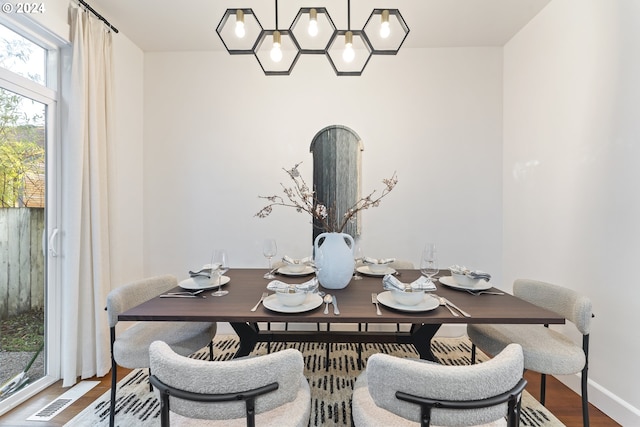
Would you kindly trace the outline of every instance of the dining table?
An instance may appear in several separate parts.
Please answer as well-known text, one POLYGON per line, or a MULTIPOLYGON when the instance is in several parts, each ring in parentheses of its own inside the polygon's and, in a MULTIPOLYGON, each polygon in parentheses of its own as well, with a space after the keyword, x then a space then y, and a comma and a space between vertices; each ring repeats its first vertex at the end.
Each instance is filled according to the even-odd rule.
MULTIPOLYGON (((211 296, 207 290, 194 297, 177 298, 155 297, 120 314, 119 321, 153 321, 228 322, 237 334, 240 342, 236 357, 249 355, 259 342, 388 343, 413 344, 421 359, 435 361, 430 346, 431 340, 443 324, 565 324, 564 317, 488 285, 486 290, 502 294, 485 294, 475 295, 457 286, 452 286, 449 270, 440 270, 433 280, 437 290, 425 293, 445 298, 469 316, 462 315, 457 309, 458 316, 453 315, 447 307, 437 304, 425 296, 426 309, 399 306, 385 298, 382 277, 362 275, 362 280, 352 280, 344 289, 325 289, 320 285, 319 290, 335 297, 340 313, 334 314, 333 306, 325 315, 325 302, 317 304, 317 295, 301 309, 281 306, 271 298, 259 304, 255 311, 251 310, 260 300, 264 292, 274 293, 266 289, 270 280, 263 277, 267 269, 240 268, 229 270, 225 275, 230 279, 224 286, 230 293, 221 297, 211 296), (259 326, 275 322, 330 325, 320 330, 276 330, 259 326), (378 331, 360 327, 369 324, 411 324, 407 330, 378 331), (359 330, 331 328, 333 324, 358 324, 359 330), (372 294, 379 296, 386 304, 375 305, 372 301, 372 294)), ((403 283, 411 283, 422 275, 419 270, 396 270, 394 276, 403 283)), ((310 275, 281 276, 276 279, 291 285, 300 284, 309 280, 310 275)), ((184 290, 178 287, 172 291, 184 290)))

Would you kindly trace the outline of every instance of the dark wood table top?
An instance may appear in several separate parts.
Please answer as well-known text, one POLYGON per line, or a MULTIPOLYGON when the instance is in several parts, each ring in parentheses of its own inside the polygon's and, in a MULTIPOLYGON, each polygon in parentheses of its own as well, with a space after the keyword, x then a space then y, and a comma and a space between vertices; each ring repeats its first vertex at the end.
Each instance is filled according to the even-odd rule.
MULTIPOLYGON (((376 315, 375 305, 371 303, 371 292, 383 293, 382 280, 378 277, 366 277, 357 281, 352 280, 346 288, 339 290, 323 290, 336 296, 341 314, 337 317, 330 306, 329 315, 323 314, 324 304, 313 310, 301 313, 280 313, 268 310, 261 304, 255 312, 250 311, 266 290, 269 280, 262 278, 267 269, 231 269, 226 275, 230 277, 230 282, 222 287, 230 292, 224 297, 213 297, 210 290, 202 293, 207 298, 154 298, 123 313, 118 318, 122 321, 207 321, 230 322, 290 322, 313 323, 406 323, 421 324, 466 323, 499 323, 562 324, 566 320, 558 315, 510 295, 485 295, 475 296, 463 291, 452 289, 438 282, 436 292, 469 313, 472 317, 455 317, 443 306, 431 311, 412 313, 397 311, 380 304, 382 316, 376 315)), ((400 270, 399 280, 409 283, 418 278, 421 273, 417 270, 400 270)), ((278 280, 291 284, 303 283, 312 276, 290 277, 279 276, 278 280)), ((449 271, 441 271, 441 275, 447 276, 449 271)))

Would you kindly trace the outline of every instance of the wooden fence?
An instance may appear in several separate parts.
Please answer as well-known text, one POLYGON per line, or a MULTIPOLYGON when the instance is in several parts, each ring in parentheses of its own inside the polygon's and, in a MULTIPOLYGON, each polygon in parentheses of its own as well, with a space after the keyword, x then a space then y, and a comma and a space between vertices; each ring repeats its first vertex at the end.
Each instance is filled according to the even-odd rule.
POLYGON ((44 307, 44 291, 45 287, 44 260, 42 244, 43 233, 45 224, 43 208, 0 208, 0 319, 4 319, 32 309, 44 307))

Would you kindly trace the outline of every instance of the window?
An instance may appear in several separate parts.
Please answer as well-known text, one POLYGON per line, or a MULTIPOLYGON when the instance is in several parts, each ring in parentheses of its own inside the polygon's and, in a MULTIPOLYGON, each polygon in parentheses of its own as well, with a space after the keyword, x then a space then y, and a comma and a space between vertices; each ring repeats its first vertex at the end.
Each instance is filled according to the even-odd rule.
POLYGON ((0 363, 3 367, 0 377, 0 385, 10 380, 10 386, 0 392, 0 415, 58 379, 59 373, 59 356, 56 332, 56 306, 53 298, 57 285, 58 258, 49 254, 49 236, 55 236, 54 231, 58 222, 57 179, 58 163, 55 155, 57 142, 57 61, 59 48, 52 40, 36 37, 32 28, 35 24, 13 22, 4 17, 0 21, 0 249, 0 322, 2 329, 0 336, 0 363))

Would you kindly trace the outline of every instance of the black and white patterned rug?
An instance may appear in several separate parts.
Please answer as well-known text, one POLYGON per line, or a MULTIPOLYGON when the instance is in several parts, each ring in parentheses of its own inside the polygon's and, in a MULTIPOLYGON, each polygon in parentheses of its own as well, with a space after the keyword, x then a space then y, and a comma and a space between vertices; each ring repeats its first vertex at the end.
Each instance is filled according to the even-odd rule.
MULTIPOLYGON (((310 426, 351 426, 351 394, 355 380, 359 373, 357 355, 357 344, 331 344, 329 371, 325 370, 326 352, 325 344, 309 343, 275 343, 270 346, 272 352, 287 348, 296 348, 303 353, 305 364, 305 376, 309 380, 312 401, 310 426)), ((133 371, 118 383, 116 411, 116 425, 121 427, 138 426, 159 426, 159 404, 154 393, 149 391, 147 370, 138 369, 133 371)), ((471 346, 466 337, 454 338, 445 338, 437 337, 432 342, 432 351, 441 363, 449 365, 470 365, 471 346)), ((108 391, 64 426, 69 427, 97 427, 108 426, 110 395, 108 391)), ((521 426, 557 427, 564 425, 525 391, 522 405, 521 426)), ((362 350, 363 361, 372 354, 381 352, 398 356, 416 358, 417 354, 411 345, 385 344, 365 344, 362 350)), ((214 338, 214 353, 216 360, 230 360, 238 349, 238 339, 234 336, 222 335, 214 338)), ((267 354, 266 344, 259 344, 251 355, 267 354)), ((191 357, 208 360, 208 349, 202 349, 191 357)), ((486 360, 486 356, 481 354, 478 360, 486 360)))

